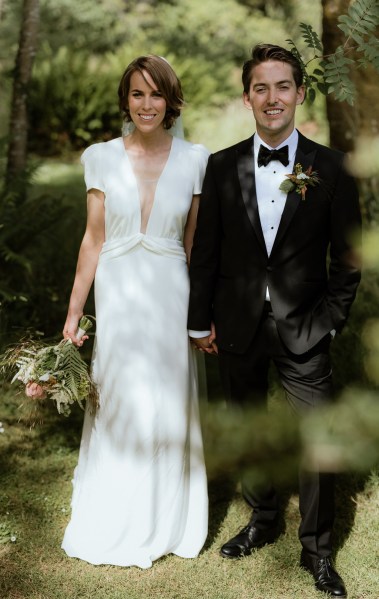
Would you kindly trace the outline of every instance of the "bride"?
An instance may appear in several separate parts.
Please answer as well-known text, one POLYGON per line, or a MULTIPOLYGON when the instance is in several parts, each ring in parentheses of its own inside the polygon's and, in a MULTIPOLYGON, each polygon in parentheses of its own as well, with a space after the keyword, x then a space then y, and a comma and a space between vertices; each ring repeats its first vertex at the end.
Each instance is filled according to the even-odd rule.
POLYGON ((148 567, 161 556, 171 553, 187 558, 198 556, 207 535, 208 507, 205 470, 198 410, 197 375, 186 327, 189 287, 187 264, 189 260, 203 178, 208 156, 207 150, 170 134, 183 106, 181 85, 170 65, 160 57, 152 55, 137 58, 125 70, 119 86, 119 106, 131 131, 125 136, 88 147, 82 156, 87 192, 87 226, 79 253, 76 273, 63 334, 79 347, 87 337, 77 338, 76 333, 90 288, 94 280, 97 327, 92 372, 99 391, 99 407, 95 415, 86 410, 78 464, 74 474, 71 519, 65 532, 62 547, 68 555, 95 564, 148 567))

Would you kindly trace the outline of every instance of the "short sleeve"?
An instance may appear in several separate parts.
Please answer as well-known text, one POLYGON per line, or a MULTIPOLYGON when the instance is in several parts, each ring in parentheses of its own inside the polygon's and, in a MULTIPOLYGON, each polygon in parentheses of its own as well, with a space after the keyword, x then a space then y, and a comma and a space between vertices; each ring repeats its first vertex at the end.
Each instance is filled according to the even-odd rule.
POLYGON ((103 166, 101 158, 101 147, 103 144, 100 143, 92 145, 85 150, 81 156, 81 162, 84 167, 84 177, 87 191, 90 189, 96 189, 105 192, 105 188, 103 178, 103 166))
POLYGON ((194 158, 195 173, 194 184, 194 188, 193 192, 195 196, 201 194, 203 181, 208 160, 210 153, 203 145, 199 144, 195 144, 192 146, 192 150, 194 158))

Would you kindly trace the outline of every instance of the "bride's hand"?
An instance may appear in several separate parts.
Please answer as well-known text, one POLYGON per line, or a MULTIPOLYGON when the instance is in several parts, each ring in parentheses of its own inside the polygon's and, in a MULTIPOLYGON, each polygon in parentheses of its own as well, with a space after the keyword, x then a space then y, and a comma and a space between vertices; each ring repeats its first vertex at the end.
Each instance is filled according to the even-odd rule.
POLYGON ((78 347, 82 346, 85 340, 89 338, 87 334, 79 334, 79 327, 78 327, 80 319, 82 315, 77 316, 68 316, 65 323, 63 331, 63 335, 64 339, 71 339, 72 343, 78 347))

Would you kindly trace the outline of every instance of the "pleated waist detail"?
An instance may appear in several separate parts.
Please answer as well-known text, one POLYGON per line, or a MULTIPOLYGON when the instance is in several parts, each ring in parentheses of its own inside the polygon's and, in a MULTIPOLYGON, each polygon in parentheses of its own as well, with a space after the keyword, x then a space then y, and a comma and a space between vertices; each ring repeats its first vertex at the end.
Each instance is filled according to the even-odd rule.
POLYGON ((99 258, 99 262, 111 260, 125 255, 136 247, 140 245, 146 249, 154 253, 171 258, 186 261, 186 256, 182 241, 175 239, 156 237, 146 235, 142 233, 133 235, 109 240, 104 243, 99 258))

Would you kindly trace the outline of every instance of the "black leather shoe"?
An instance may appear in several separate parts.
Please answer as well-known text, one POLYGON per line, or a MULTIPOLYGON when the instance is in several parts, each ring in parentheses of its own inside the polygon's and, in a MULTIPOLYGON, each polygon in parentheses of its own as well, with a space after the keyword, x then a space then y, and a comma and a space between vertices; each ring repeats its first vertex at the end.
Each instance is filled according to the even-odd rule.
POLYGON ((301 556, 300 565, 312 574, 315 581, 315 585, 317 589, 328 594, 333 597, 341 598, 346 598, 347 596, 346 588, 342 579, 334 568, 332 560, 330 556, 322 558, 319 558, 311 556, 306 552, 302 551, 301 556))
POLYGON ((230 558, 236 558, 250 555, 252 551, 265 545, 273 543, 276 539, 278 535, 278 531, 277 528, 272 528, 264 530, 256 528, 254 525, 247 525, 234 537, 222 546, 220 552, 223 557, 230 558))

